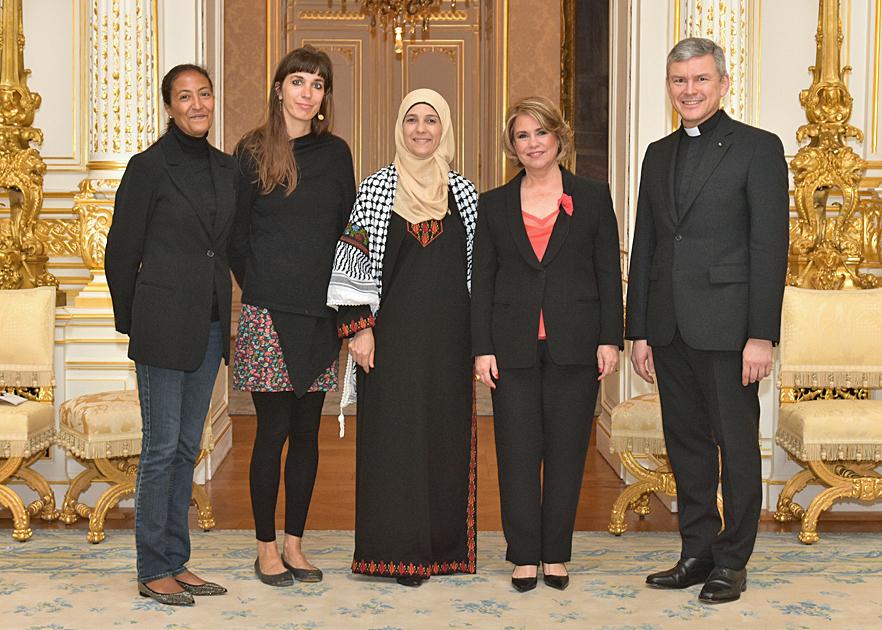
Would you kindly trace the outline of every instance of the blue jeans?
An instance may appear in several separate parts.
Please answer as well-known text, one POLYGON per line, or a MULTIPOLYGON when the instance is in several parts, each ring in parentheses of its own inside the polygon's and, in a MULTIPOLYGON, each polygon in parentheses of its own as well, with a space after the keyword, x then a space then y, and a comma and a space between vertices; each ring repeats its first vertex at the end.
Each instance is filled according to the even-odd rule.
POLYGON ((143 583, 182 573, 190 556, 188 515, 192 494, 194 467, 222 353, 222 331, 219 322, 212 322, 206 354, 200 367, 191 372, 155 367, 138 363, 136 367, 143 426, 143 439, 136 488, 135 531, 138 581, 143 583))

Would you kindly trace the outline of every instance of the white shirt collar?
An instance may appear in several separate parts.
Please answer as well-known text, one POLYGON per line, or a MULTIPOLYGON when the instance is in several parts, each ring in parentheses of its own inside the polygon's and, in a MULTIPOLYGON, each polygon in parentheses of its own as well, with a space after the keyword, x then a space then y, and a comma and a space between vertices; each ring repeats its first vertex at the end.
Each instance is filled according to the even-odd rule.
POLYGON ((683 128, 687 135, 691 137, 697 137, 701 135, 700 128, 697 126, 691 128, 687 127, 683 128))

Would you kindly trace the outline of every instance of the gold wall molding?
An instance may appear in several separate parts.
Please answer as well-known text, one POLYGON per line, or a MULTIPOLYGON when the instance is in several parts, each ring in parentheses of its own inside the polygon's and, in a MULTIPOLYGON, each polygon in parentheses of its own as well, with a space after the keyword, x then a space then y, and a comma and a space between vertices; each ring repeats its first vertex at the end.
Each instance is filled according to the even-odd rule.
POLYGON ((46 265, 48 259, 44 245, 35 233, 35 227, 43 202, 43 181, 46 165, 40 154, 30 143, 42 144, 43 136, 41 130, 33 127, 35 114, 41 103, 41 96, 30 91, 27 82, 30 71, 24 68, 24 50, 25 42, 22 18, 22 0, 6 0, 2 5, 0 16, 0 188, 8 190, 9 202, 8 234, 0 237, 0 289, 15 289, 59 284, 46 265))
POLYGON ((156 7, 156 0, 90 0, 91 13, 89 47, 90 102, 89 143, 90 158, 88 169, 117 168, 117 164, 125 165, 127 157, 143 150, 153 142, 158 132, 156 125, 158 109, 156 7))
MULTIPOLYGON (((820 0, 816 41, 816 63, 810 67, 813 77, 812 85, 800 92, 800 101, 805 111, 808 123, 799 127, 796 135, 798 143, 809 142, 800 148, 790 165, 794 175, 796 217, 791 226, 789 284, 816 289, 871 288, 879 285, 879 277, 861 270, 865 260, 864 249, 867 233, 859 188, 867 163, 857 155, 847 142, 850 137, 862 142, 863 132, 847 122, 851 117, 853 99, 844 80, 851 67, 841 65, 843 34, 839 0, 820 0)), ((878 242, 878 231, 874 236, 871 228, 869 238, 878 242)), ((871 220, 876 215, 874 211, 869 213, 871 220)))
POLYGON ((412 63, 416 61, 422 54, 430 52, 433 53, 439 53, 447 56, 451 62, 455 64, 460 51, 457 47, 449 46, 424 46, 414 45, 409 47, 409 61, 412 63))
POLYGON ((730 91, 724 102, 727 111, 732 117, 743 121, 748 120, 750 113, 748 98, 750 78, 750 66, 748 56, 750 37, 753 30, 751 21, 750 0, 729 1, 725 0, 675 0, 675 10, 676 30, 678 34, 681 20, 685 22, 685 37, 703 37, 711 39, 721 46, 726 53, 730 82, 730 91), (681 1, 685 10, 681 18, 680 9, 681 1))

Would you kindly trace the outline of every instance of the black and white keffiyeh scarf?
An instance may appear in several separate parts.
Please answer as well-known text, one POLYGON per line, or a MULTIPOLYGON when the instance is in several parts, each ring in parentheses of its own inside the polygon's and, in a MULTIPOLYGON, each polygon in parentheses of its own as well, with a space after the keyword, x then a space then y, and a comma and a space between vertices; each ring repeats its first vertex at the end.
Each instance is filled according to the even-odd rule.
MULTIPOLYGON (((379 309, 382 292, 383 261, 388 231, 397 185, 397 173, 394 165, 388 165, 364 180, 359 187, 349 221, 336 247, 335 258, 328 290, 328 303, 330 307, 369 305, 375 316, 379 309)), ((466 232, 466 270, 467 288, 470 293, 473 240, 477 218, 477 191, 473 183, 452 169, 447 176, 466 232)), ((355 367, 350 355, 346 368, 340 414, 341 436, 343 432, 342 407, 355 401, 355 367)))

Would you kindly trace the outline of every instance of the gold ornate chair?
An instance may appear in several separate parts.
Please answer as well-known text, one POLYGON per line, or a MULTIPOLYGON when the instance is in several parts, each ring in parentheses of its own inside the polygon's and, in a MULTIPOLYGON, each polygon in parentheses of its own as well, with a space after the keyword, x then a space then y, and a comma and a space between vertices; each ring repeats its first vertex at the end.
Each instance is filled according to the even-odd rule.
MULTIPOLYGON (((80 517, 89 519, 88 542, 99 543, 105 539, 104 523, 108 512, 123 499, 134 495, 141 447, 142 423, 137 390, 128 390, 86 394, 65 402, 61 405, 59 429, 56 441, 86 468, 73 479, 63 501, 60 519, 67 524, 75 523, 80 517), (110 484, 96 502, 94 508, 79 502, 80 495, 95 481, 105 482, 110 484)), ((215 524, 210 500, 204 488, 193 482, 193 499, 198 511, 197 523, 204 531, 213 528, 215 524)), ((197 464, 214 448, 211 422, 207 420, 202 438, 201 449, 197 464)))
POLYGON ((42 287, 34 289, 0 290, 0 391, 8 391, 27 397, 27 401, 15 406, 0 401, 0 503, 11 510, 13 521, 13 539, 26 542, 32 535, 29 518, 38 515, 45 520, 54 520, 57 516, 54 495, 45 478, 30 467, 51 443, 54 433, 54 413, 52 401, 55 306, 55 287, 42 287), (20 496, 6 485, 11 480, 21 481, 37 494, 38 498, 26 506, 20 496))
POLYGON ((610 450, 619 454, 620 460, 627 471, 636 478, 635 482, 626 487, 614 503, 608 528, 609 532, 618 536, 626 531, 625 514, 630 507, 641 519, 650 513, 650 497, 653 492, 661 492, 676 497, 676 484, 667 459, 662 424, 661 408, 658 393, 653 393, 634 397, 615 406, 611 413, 611 433, 610 450), (649 467, 642 464, 641 460, 645 461, 649 467))
POLYGON ((779 521, 802 519, 799 541, 809 545, 819 540, 817 525, 820 514, 841 498, 872 502, 882 498, 882 476, 877 469, 882 461, 882 401, 865 399, 868 390, 882 387, 882 289, 827 291, 786 287, 783 305, 780 368, 781 405, 775 441, 803 468, 786 483, 779 497, 775 517, 779 521), (804 509, 792 499, 810 483, 826 486, 804 509), (797 388, 813 388, 808 393, 797 388))
MULTIPOLYGON (((610 451, 618 453, 624 468, 637 479, 624 489, 613 505, 608 531, 617 537, 626 531, 625 514, 630 507, 642 519, 651 513, 650 500, 652 493, 661 492, 673 497, 677 497, 676 482, 666 453, 659 396, 657 392, 634 397, 615 406, 612 411, 610 451)), ((722 497, 718 491, 717 500, 718 511, 723 514, 722 497)))

